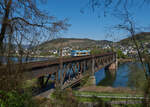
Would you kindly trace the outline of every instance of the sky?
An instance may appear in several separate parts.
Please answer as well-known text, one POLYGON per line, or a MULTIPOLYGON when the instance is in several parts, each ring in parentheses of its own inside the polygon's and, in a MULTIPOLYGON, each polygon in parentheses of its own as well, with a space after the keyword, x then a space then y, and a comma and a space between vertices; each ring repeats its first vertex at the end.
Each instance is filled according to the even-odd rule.
MULTIPOLYGON (((123 20, 118 20, 118 19, 110 15, 108 15, 105 17, 104 18, 102 14, 100 18, 99 15, 100 13, 101 15, 101 11, 97 11, 93 12, 92 9, 87 7, 88 0, 47 0, 46 4, 40 5, 40 8, 47 11, 49 15, 53 15, 57 17, 59 19, 63 19, 67 18, 69 19, 68 23, 72 25, 68 28, 68 30, 58 35, 61 37, 68 38, 87 38, 97 40, 108 40, 117 41, 127 37, 127 32, 123 32, 117 31, 111 32, 112 26, 113 26, 121 22, 123 20), (107 35, 109 34, 113 34, 113 37, 107 35), (81 13, 81 10, 84 9, 84 13, 81 13)), ((149 5, 145 5, 141 7, 140 6, 136 7, 132 7, 131 11, 135 19, 137 26, 143 27, 144 28, 150 26, 150 3, 149 5)), ((149 30, 144 30, 147 31, 149 30)))

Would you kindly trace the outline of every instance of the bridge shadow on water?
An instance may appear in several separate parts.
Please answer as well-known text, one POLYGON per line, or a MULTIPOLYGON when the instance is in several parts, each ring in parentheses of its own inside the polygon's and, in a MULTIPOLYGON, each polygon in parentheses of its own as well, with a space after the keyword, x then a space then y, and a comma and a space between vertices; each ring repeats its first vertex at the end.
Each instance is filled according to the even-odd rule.
POLYGON ((116 79, 116 71, 114 70, 109 71, 111 70, 109 70, 105 70, 103 69, 99 71, 103 72, 103 76, 101 77, 102 79, 98 82, 97 80, 96 85, 109 86, 113 86, 113 84, 116 79))
POLYGON ((125 64, 120 64, 116 70, 109 70, 102 68, 104 69, 102 69, 97 72, 95 72, 96 84, 98 86, 103 86, 118 87, 128 87, 128 78, 130 71, 131 71, 129 67, 130 63, 123 63, 125 64))

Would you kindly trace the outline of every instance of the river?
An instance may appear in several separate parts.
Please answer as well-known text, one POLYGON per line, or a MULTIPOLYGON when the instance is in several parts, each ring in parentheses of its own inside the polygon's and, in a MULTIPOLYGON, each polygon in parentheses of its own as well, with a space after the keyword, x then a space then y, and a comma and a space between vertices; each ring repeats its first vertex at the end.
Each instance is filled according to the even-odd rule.
MULTIPOLYGON (((49 60, 49 58, 41 57, 29 57, 27 62, 29 62, 42 61, 49 60)), ((19 58, 17 57, 10 57, 10 60, 16 63, 19 62, 19 58)), ((4 57, 0 56, 0 61, 4 63, 8 62, 7 61, 7 57, 2 56, 4 57)), ((22 57, 22 62, 26 62, 26 57, 22 57)))
POLYGON ((138 86, 137 81, 143 81, 145 78, 143 70, 142 72, 142 67, 140 63, 138 62, 127 62, 119 64, 117 70, 112 71, 106 70, 104 68, 95 73, 96 83, 96 85, 100 86, 104 86, 119 87, 135 87, 137 84, 138 86))

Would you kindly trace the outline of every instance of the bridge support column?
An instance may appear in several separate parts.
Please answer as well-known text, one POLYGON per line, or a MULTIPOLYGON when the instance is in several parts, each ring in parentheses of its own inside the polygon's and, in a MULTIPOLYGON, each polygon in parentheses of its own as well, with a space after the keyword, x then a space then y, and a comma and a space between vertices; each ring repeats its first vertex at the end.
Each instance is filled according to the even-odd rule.
POLYGON ((110 66, 105 67, 105 70, 116 70, 118 66, 118 61, 116 59, 116 61, 109 65, 110 66))
POLYGON ((55 88, 59 88, 59 83, 58 80, 59 82, 58 77, 58 72, 57 72, 53 75, 55 75, 55 88))
POLYGON ((91 87, 91 85, 96 85, 96 81, 95 76, 90 76, 88 82, 88 83, 91 87))
POLYGON ((95 71, 95 61, 93 56, 92 61, 92 74, 89 78, 89 82, 88 80, 89 84, 90 85, 96 85, 96 80, 94 75, 95 71))
POLYGON ((49 74, 45 83, 44 84, 45 88, 46 87, 51 76, 50 74, 49 74))
POLYGON ((92 74, 94 77, 95 69, 95 61, 93 56, 92 58, 92 74))
POLYGON ((43 88, 44 86, 44 76, 42 76, 38 78, 38 84, 40 88, 43 88))

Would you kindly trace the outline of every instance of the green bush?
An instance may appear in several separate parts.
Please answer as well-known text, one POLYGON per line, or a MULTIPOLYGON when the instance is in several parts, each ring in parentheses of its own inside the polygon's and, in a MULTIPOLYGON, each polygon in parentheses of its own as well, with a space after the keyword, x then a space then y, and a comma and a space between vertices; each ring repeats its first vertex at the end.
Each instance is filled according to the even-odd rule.
POLYGON ((127 56, 123 54, 123 52, 119 49, 118 48, 117 53, 118 58, 127 58, 127 56))
POLYGON ((0 89, 0 107, 34 107, 35 105, 33 100, 32 102, 31 96, 28 94, 19 94, 18 92, 14 91, 9 92, 1 91, 0 89))
POLYGON ((95 48, 91 50, 91 55, 95 55, 99 54, 104 53, 104 50, 103 49, 95 48))
POLYGON ((51 102, 52 106, 53 107, 77 107, 79 103, 73 95, 72 89, 69 88, 65 90, 56 89, 53 93, 52 96, 53 97, 53 101, 51 102))

